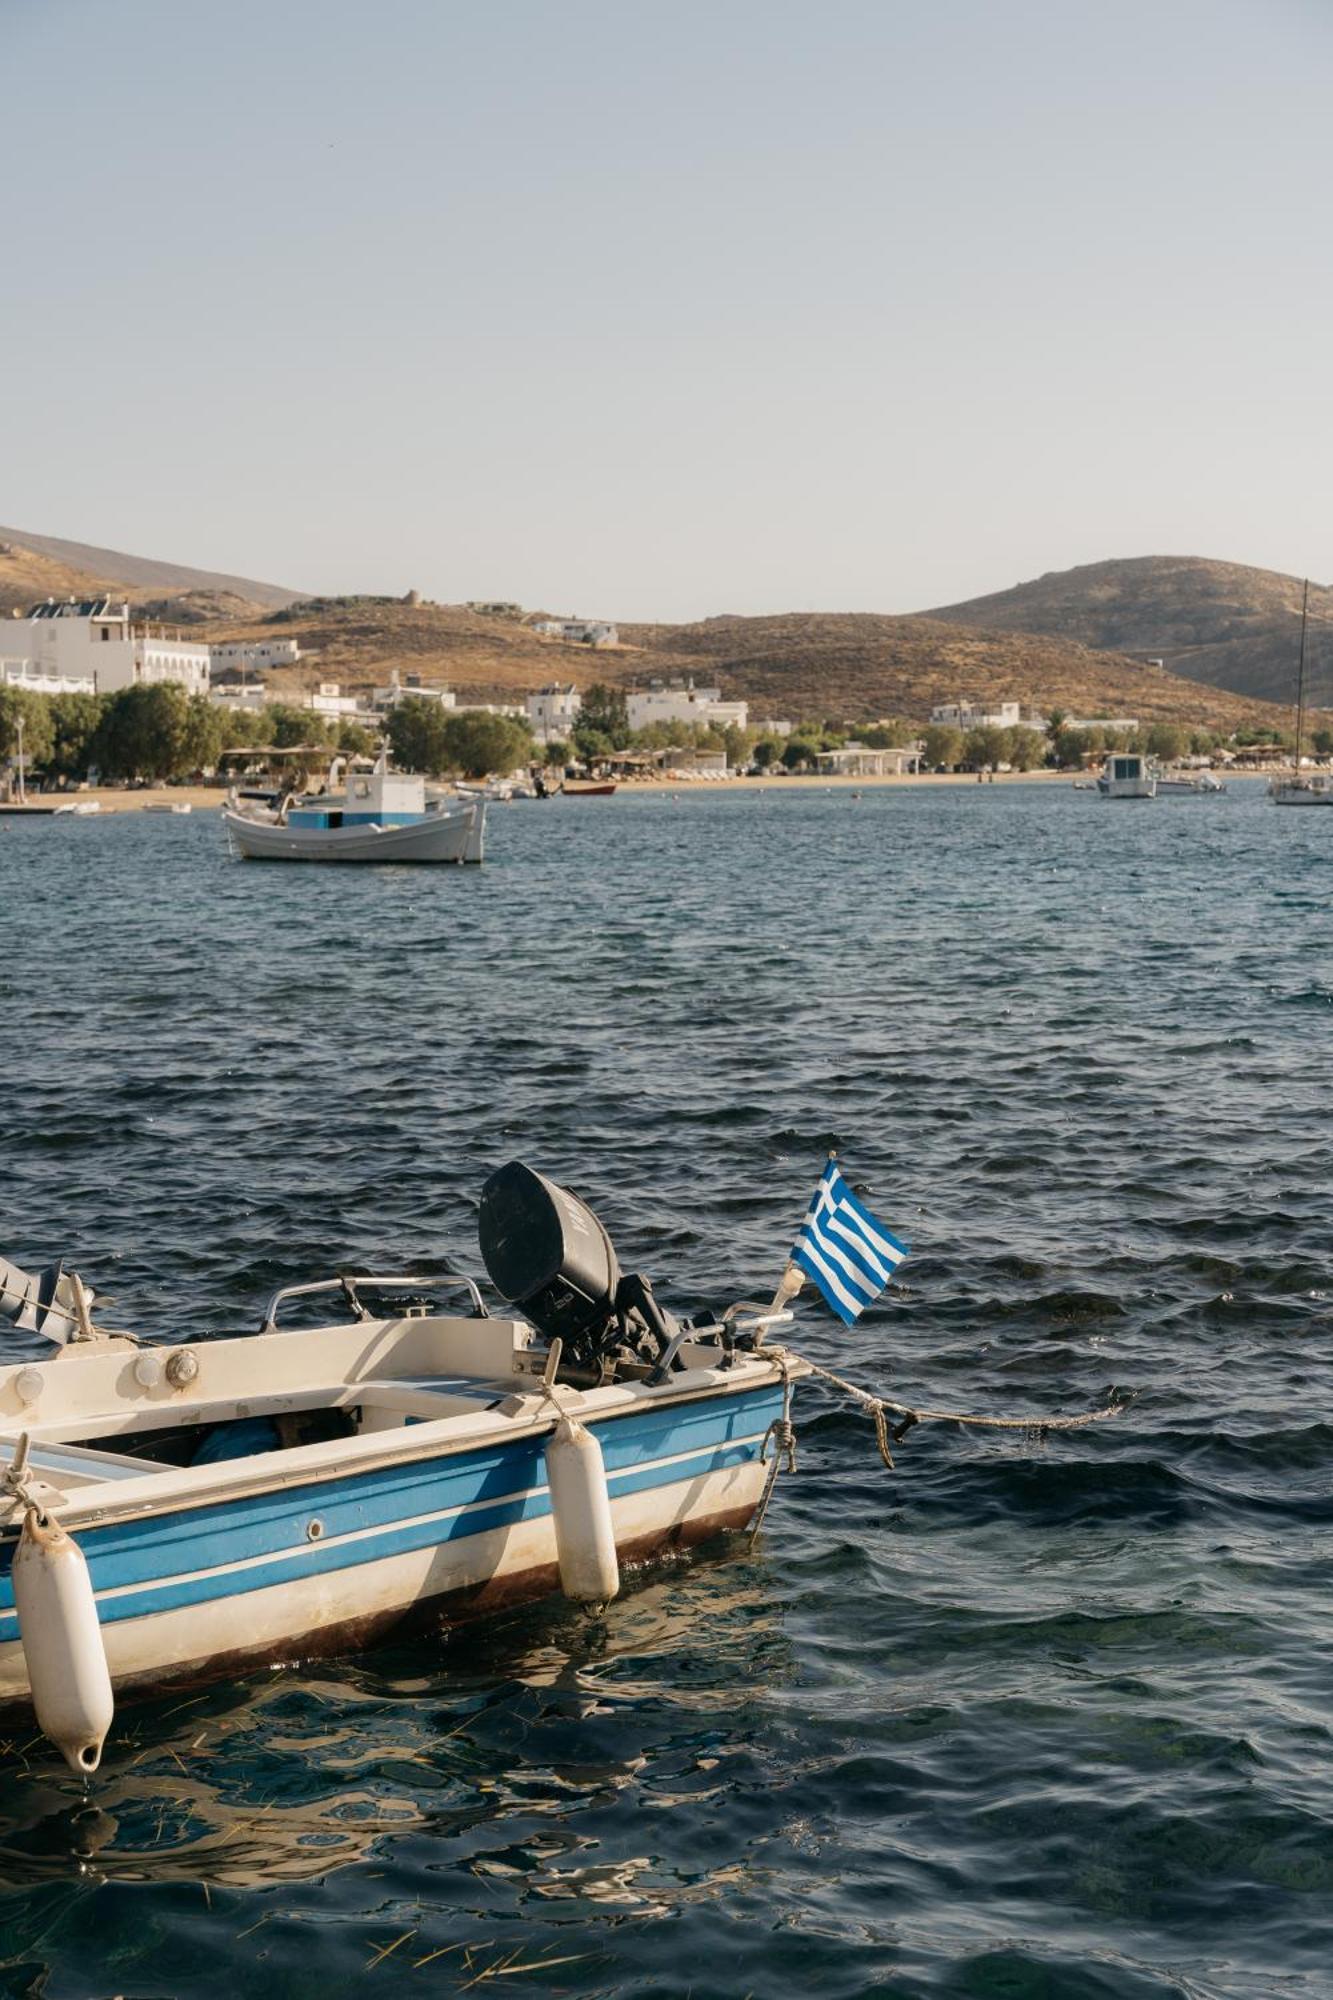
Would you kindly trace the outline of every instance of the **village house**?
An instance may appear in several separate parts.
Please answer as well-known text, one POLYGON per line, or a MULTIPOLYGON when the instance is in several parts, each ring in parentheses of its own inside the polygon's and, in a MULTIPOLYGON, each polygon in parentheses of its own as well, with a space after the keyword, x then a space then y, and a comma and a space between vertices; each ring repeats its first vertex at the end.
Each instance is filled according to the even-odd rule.
POLYGON ((178 632, 169 637, 164 627, 132 624, 128 604, 113 605, 109 596, 79 600, 47 600, 32 607, 26 618, 0 622, 0 665, 22 665, 16 684, 53 692, 115 692, 135 685, 168 682, 180 684, 193 694, 208 694, 211 652, 208 645, 183 641, 178 632))

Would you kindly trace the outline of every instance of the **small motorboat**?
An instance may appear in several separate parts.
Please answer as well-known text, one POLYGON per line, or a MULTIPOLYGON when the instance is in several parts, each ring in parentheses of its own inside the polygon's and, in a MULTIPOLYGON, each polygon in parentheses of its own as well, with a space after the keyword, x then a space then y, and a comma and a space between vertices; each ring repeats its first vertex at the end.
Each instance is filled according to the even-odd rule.
POLYGON ((1154 799, 1157 793, 1157 781, 1148 758, 1136 753, 1114 753, 1107 757, 1103 771, 1097 780, 1097 788, 1101 798, 1117 800, 1135 800, 1154 799))
POLYGON ((184 816, 192 813, 192 802, 155 802, 146 804, 142 809, 144 813, 163 815, 184 816))
POLYGON ((284 796, 274 807, 234 794, 221 814, 229 845, 236 858, 286 861, 481 863, 484 851, 485 797, 428 791, 424 777, 390 772, 382 755, 372 771, 350 773, 342 792, 284 796))
POLYGON ((617 782, 604 780, 565 780, 560 789, 563 795, 571 797, 604 797, 613 795, 617 788, 617 782))
POLYGON ((0 1258, 0 1308, 17 1327, 53 1345, 0 1369, 0 1703, 33 1702, 39 1724, 77 1772, 96 1770, 118 1690, 232 1673, 260 1663, 349 1649, 420 1616, 446 1626, 553 1592, 590 1605, 616 1596, 623 1565, 665 1556, 752 1522, 770 1493, 794 1379, 810 1370, 798 1356, 764 1344, 788 1297, 680 1321, 658 1303, 647 1278, 622 1273, 607 1231, 577 1197, 517 1161, 507 1164, 481 1189, 480 1252, 496 1292, 515 1310, 492 1314, 471 1278, 346 1274, 285 1287, 271 1298, 256 1334, 154 1345, 94 1323, 95 1295, 59 1264, 34 1277, 0 1258), (329 1323, 281 1330, 278 1321, 331 1294, 340 1310, 329 1323), (465 1308, 442 1312, 430 1302, 443 1291, 464 1294, 465 1308))
POLYGON ((1228 787, 1209 770, 1190 772, 1168 770, 1157 772, 1156 785, 1158 796, 1182 795, 1213 796, 1225 794, 1228 787))

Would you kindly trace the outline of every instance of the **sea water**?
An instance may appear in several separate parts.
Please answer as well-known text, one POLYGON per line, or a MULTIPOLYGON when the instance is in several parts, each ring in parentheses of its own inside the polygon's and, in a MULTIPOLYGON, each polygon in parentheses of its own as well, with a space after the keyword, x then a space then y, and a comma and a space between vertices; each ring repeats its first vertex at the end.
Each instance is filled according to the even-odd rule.
POLYGON ((797 791, 774 781, 745 792, 521 803, 495 811, 483 870, 278 867, 230 862, 215 815, 0 823, 3 1249, 30 1266, 64 1253, 113 1303, 106 1316, 166 1338, 246 1330, 274 1286, 358 1264, 400 1270, 448 1252, 474 1272, 476 1195, 491 1167, 521 1156, 591 1199, 621 1252, 679 1310, 771 1289, 828 1149, 913 1251, 892 1294, 850 1333, 807 1299, 795 1343, 851 1378, 908 1402, 1008 1414, 1128 1405, 1114 1422, 1046 1440, 921 1424, 882 1467, 866 1417, 816 1384, 798 1393, 799 1467, 782 1478, 760 1543, 641 1580, 598 1618, 554 1604, 483 1630, 123 1705, 88 1796, 23 1721, 0 1751, 0 1993, 64 1996, 491 1992, 708 1996, 1322 1996, 1333 1993, 1333 1272, 1333 814, 1275 812, 1254 785, 1217 797, 1113 805, 1057 785, 797 791))

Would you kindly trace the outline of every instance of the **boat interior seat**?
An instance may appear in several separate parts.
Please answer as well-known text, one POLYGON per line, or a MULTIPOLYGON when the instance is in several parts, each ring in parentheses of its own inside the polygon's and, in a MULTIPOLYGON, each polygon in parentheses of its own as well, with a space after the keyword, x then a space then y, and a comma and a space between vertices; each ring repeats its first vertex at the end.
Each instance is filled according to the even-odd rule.
POLYGON ((496 1408, 510 1391, 510 1383, 438 1376, 434 1377, 373 1378, 358 1382, 347 1398, 359 1404, 362 1412, 361 1431, 396 1427, 496 1408))
MULTIPOLYGON (((137 1478, 149 1473, 160 1473, 171 1469, 151 1459, 63 1443, 32 1443, 27 1462, 37 1474, 54 1486, 72 1488, 99 1482, 137 1478)), ((17 1440, 0 1440, 0 1465, 11 1464, 17 1447, 17 1440)))

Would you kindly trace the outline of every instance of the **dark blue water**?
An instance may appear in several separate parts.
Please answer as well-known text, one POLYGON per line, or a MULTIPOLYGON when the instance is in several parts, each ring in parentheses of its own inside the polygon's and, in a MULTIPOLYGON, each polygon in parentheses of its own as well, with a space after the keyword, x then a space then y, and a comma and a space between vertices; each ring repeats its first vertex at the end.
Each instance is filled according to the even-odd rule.
POLYGON ((1259 791, 1113 807, 1063 787, 563 801, 498 810, 485 870, 286 870, 228 862, 215 816, 2 827, 3 1247, 24 1262, 66 1252, 134 1324, 167 1334, 245 1328, 274 1284, 366 1259, 397 1268, 449 1249, 475 1269, 475 1196, 489 1168, 519 1153, 590 1196, 622 1249, 679 1307, 771 1286, 830 1143, 915 1250, 898 1291, 850 1334, 807 1305, 798 1344, 888 1394, 998 1411, 1076 1410, 1132 1394, 1118 1422, 1046 1443, 922 1425, 885 1472, 865 1419, 814 1387, 799 1396, 800 1468, 781 1484, 760 1546, 645 1581, 597 1620, 554 1608, 491 1629, 123 1708, 90 1800, 29 1732, 0 1754, 0 1993, 51 1996, 494 1992, 687 1996, 938 1995, 1004 2000, 1333 1994, 1333 1280, 1333 814, 1273 811, 1259 791))

